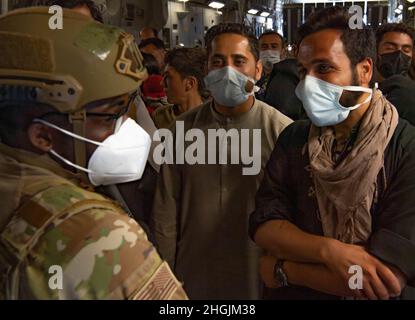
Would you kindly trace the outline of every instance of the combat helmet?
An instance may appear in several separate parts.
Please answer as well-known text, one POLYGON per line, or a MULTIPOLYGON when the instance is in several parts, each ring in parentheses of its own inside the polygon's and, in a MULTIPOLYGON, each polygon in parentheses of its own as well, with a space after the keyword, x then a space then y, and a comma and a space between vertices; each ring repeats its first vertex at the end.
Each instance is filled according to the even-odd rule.
MULTIPOLYGON (((85 136, 84 127, 86 112, 84 107, 89 103, 135 92, 147 77, 142 57, 134 41, 134 37, 117 27, 102 24, 71 10, 62 9, 62 29, 51 28, 50 22, 55 12, 49 13, 49 7, 33 7, 13 11, 0 17, 0 108, 16 101, 49 105, 61 113, 67 114, 73 125, 74 134, 85 136)), ((85 166, 85 146, 83 141, 75 139, 75 161, 80 166, 85 166)))

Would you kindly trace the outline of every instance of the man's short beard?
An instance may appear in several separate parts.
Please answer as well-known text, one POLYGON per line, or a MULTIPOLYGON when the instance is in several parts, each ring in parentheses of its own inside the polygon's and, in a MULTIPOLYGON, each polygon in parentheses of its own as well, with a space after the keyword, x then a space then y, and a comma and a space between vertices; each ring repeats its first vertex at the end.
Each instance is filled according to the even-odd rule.
MULTIPOLYGON (((357 102, 360 98, 362 96, 363 92, 359 91, 350 91, 344 90, 342 95, 340 99, 340 104, 345 107, 351 107, 357 104, 357 102)), ((356 69, 355 67, 353 70, 352 68, 352 81, 351 86, 361 86, 356 69)))

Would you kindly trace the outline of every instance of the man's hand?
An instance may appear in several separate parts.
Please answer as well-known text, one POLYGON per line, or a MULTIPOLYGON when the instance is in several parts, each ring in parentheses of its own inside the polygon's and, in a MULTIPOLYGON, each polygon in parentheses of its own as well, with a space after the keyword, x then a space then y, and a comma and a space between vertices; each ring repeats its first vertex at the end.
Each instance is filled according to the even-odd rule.
POLYGON ((271 288, 278 288, 278 287, 274 279, 274 267, 277 261, 278 260, 274 257, 269 255, 262 255, 260 259, 260 267, 259 265, 260 274, 261 278, 264 283, 266 287, 271 288))
POLYGON ((342 278, 347 284, 351 276, 348 271, 349 271, 350 266, 357 265, 361 267, 363 271, 363 292, 367 299, 388 299, 391 297, 395 297, 400 295, 402 287, 398 279, 391 270, 376 258, 368 253, 363 247, 355 245, 345 244, 336 240, 332 240, 326 248, 324 255, 324 262, 327 267, 342 278))
MULTIPOLYGON (((363 298, 362 293, 358 290, 351 290, 345 282, 336 274, 335 274, 324 265, 315 264, 299 263, 289 261, 285 261, 284 266, 284 270, 287 274, 288 280, 292 285, 303 286, 311 288, 318 291, 324 292, 328 294, 339 296, 359 298, 363 298)), ((274 279, 274 267, 277 261, 275 257, 267 255, 260 258, 260 272, 261 278, 266 287, 274 289, 278 287, 274 279)))

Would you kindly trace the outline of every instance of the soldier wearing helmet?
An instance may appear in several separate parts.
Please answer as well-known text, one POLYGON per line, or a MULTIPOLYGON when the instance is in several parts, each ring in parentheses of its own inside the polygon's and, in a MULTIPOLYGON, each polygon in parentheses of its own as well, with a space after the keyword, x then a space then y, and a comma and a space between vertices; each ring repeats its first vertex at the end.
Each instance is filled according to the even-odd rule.
POLYGON ((186 295, 179 283, 148 240, 144 231, 117 203, 95 192, 94 187, 135 181, 141 178, 148 155, 151 141, 149 135, 134 121, 127 117, 129 107, 134 99, 136 90, 147 75, 140 55, 132 36, 117 28, 101 24, 70 10, 63 10, 63 30, 50 30, 48 22, 51 16, 47 8, 38 7, 16 10, 0 18, 0 127, 0 264, 0 298, 19 299, 186 299, 186 295))

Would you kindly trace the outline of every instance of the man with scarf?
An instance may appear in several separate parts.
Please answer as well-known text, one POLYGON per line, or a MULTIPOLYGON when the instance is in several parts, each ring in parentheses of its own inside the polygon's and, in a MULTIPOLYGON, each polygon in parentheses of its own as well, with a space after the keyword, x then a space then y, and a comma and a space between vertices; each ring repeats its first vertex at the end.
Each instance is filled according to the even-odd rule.
POLYGON ((256 199, 256 209, 250 219, 250 233, 255 242, 269 253, 261 259, 261 276, 267 286, 273 288, 273 297, 287 299, 327 299, 350 298, 371 299, 414 298, 415 257, 415 128, 399 117, 395 107, 371 84, 373 69, 375 39, 369 29, 350 29, 348 11, 338 7, 330 7, 313 14, 300 29, 298 58, 301 80, 296 91, 310 119, 295 122, 282 133, 267 165, 264 178, 256 199))

